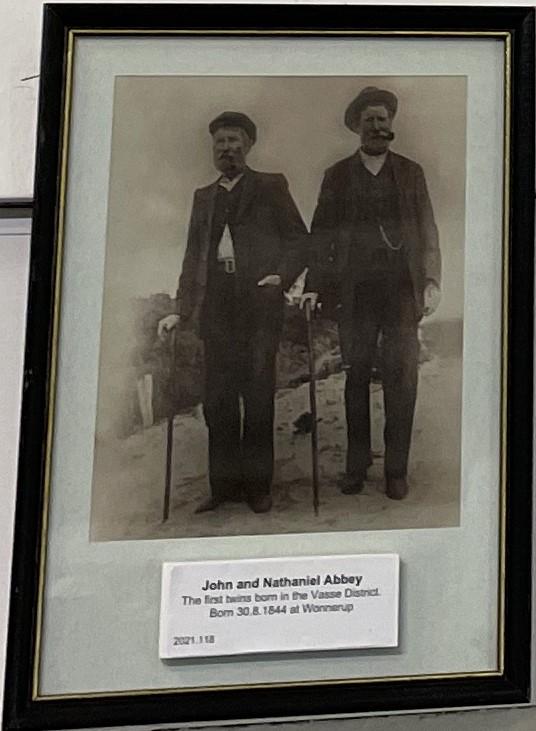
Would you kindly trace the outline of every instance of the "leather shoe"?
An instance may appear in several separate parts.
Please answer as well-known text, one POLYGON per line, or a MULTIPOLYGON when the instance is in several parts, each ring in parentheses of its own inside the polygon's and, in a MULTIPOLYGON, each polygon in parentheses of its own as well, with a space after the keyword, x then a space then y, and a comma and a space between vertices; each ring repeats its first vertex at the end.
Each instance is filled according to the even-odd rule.
POLYGON ((348 495, 361 493, 364 487, 364 483, 363 479, 350 474, 345 474, 339 479, 337 483, 340 489, 341 493, 348 495))
POLYGON ((211 496, 198 505, 194 512, 197 514, 214 510, 222 504, 223 504, 224 500, 223 498, 219 498, 211 496))
POLYGON ((260 496, 252 497, 248 499, 248 504, 251 509, 254 513, 265 513, 270 511, 272 507, 272 499, 270 495, 262 495, 260 496))
POLYGON ((398 478, 392 477, 386 477, 386 494, 388 498, 395 500, 402 500, 407 496, 409 488, 407 481, 405 477, 398 478))

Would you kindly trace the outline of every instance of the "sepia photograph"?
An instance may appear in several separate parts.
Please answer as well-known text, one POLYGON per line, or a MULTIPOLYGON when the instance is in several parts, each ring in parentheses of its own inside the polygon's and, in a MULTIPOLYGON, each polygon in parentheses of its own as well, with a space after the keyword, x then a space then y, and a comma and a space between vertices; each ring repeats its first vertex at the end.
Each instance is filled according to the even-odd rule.
POLYGON ((416 76, 117 76, 115 86, 91 505, 90 540, 97 541, 446 527, 460 525, 467 85, 465 76, 416 76))

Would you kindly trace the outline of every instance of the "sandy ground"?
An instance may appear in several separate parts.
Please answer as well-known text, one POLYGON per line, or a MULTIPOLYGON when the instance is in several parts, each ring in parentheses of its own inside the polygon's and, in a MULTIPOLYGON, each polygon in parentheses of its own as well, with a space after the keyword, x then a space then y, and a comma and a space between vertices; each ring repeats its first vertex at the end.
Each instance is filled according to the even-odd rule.
POLYGON ((276 398, 276 457, 272 512, 257 516, 243 503, 228 503, 211 513, 194 515, 195 506, 208 494, 206 471, 206 430, 201 414, 179 415, 174 420, 173 477, 170 518, 164 525, 162 519, 166 439, 166 424, 161 423, 125 439, 97 443, 91 537, 95 541, 196 536, 237 535, 451 526, 459 523, 461 360, 459 355, 441 358, 436 357, 421 366, 410 466, 410 493, 404 501, 390 501, 384 494, 382 441, 383 415, 381 387, 373 387, 372 404, 374 463, 370 469, 364 491, 359 495, 347 496, 340 493, 334 481, 344 468, 346 441, 343 401, 344 373, 335 374, 317 384, 319 424, 320 512, 315 517, 312 506, 310 434, 294 434, 293 421, 308 408, 308 385, 278 391, 276 398))

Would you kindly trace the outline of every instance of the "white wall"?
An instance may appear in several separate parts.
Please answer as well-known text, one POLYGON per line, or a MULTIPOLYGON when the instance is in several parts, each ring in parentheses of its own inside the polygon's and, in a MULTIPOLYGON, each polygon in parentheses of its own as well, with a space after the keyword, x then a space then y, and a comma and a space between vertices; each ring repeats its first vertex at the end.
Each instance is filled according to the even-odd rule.
MULTIPOLYGON (((39 41, 42 0, 2 0, 0 7, 0 199, 30 198, 32 194, 35 127, 37 100, 37 78, 39 63, 39 41)), ((7 615, 8 569, 10 563, 19 411, 22 373, 22 355, 28 257, 28 236, 13 236, 13 223, 0 222, 0 304, 2 316, 0 327, 0 351, 2 358, 0 369, 0 675, 3 671, 7 615)), ((412 731, 416 729, 439 731, 461 730, 514 731, 533 731, 536 727, 536 709, 485 710, 457 713, 367 718, 358 720, 318 721, 312 726, 303 722, 292 726, 297 731, 343 731, 350 728, 359 731, 412 731)), ((492 0, 488 2, 450 0, 449 5, 507 5, 507 0, 492 0)), ((411 0, 412 4, 437 5, 442 3, 411 0)), ((517 5, 531 6, 534 2, 516 1, 517 5)), ((407 4, 402 0, 390 0, 390 4, 407 4)), ((379 4, 365 0, 364 4, 379 4)))
POLYGON ((3 695, 3 684, 12 544, 18 445, 18 427, 20 411, 27 283, 29 254, 29 238, 30 220, 0 219, 0 311, 3 315, 0 321, 0 351, 2 358, 0 369, 0 709, 3 695))

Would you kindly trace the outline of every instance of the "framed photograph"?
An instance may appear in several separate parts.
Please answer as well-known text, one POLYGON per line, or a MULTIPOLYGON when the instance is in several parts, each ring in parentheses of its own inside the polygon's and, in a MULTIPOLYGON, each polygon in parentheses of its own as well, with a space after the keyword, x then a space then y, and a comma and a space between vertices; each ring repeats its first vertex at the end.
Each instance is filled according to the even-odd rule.
POLYGON ((534 96, 534 10, 523 8, 419 8, 413 7, 45 5, 35 194, 5 711, 7 729, 47 729, 305 717, 529 702, 530 687, 532 471, 534 96))

